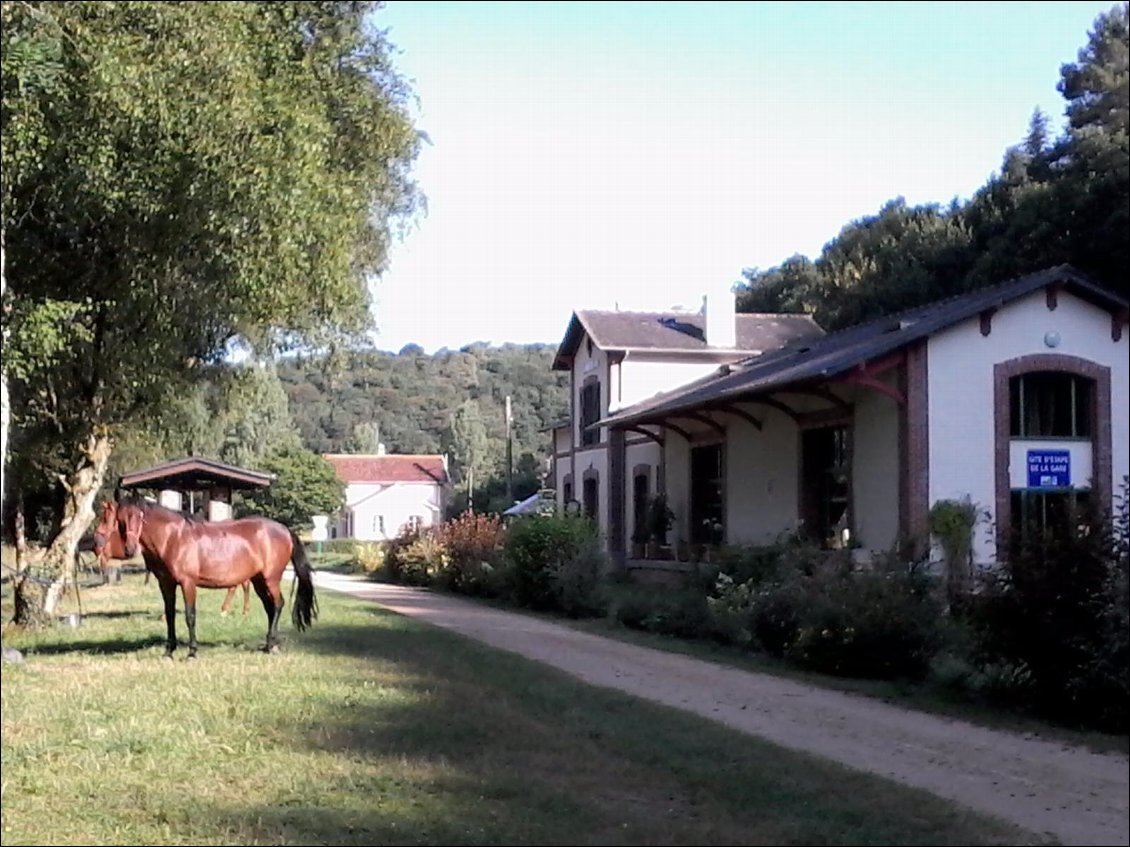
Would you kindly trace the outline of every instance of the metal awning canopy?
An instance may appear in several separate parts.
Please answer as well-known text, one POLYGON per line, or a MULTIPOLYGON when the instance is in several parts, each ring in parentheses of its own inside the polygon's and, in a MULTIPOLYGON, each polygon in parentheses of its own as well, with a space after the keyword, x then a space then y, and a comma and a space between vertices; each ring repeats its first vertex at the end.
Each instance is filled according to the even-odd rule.
POLYGON ((122 475, 119 487, 124 490, 143 489, 167 489, 185 491, 199 491, 225 487, 231 490, 251 490, 268 487, 275 478, 274 474, 242 468, 217 461, 196 457, 187 457, 122 475))

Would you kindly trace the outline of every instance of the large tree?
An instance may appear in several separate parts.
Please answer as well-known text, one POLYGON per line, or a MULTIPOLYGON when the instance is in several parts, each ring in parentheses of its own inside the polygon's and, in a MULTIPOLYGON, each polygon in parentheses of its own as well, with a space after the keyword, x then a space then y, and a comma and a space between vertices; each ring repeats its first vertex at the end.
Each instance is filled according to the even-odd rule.
MULTIPOLYGON (((317 344, 369 328, 367 279, 383 269, 392 222, 413 209, 416 195, 408 173, 419 144, 405 107, 408 90, 389 63, 389 46, 369 20, 379 4, 342 2, 106 3, 3 2, 3 234, 5 246, 5 370, 10 379, 19 449, 39 458, 42 472, 55 475, 65 494, 60 530, 45 553, 46 567, 62 576, 93 514, 93 498, 102 483, 115 432, 127 419, 159 409, 225 353, 234 338, 257 349, 317 344)), ((23 580, 17 618, 30 623, 50 610, 53 599, 23 580)))

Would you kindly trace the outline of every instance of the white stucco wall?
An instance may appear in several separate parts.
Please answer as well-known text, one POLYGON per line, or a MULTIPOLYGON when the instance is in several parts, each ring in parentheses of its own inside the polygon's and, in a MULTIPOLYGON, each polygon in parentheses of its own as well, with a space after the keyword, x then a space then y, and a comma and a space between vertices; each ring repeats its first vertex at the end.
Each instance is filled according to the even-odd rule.
POLYGON ((344 517, 338 524, 336 537, 351 537, 361 540, 388 540, 396 537, 412 516, 419 515, 423 526, 430 526, 442 522, 443 495, 441 486, 424 483, 398 483, 384 486, 371 483, 351 483, 346 488, 346 508, 352 512, 352 536, 347 535, 348 527, 344 517), (381 531, 379 518, 383 516, 384 532, 381 531))
MULTIPOLYGON (((865 548, 874 551, 883 551, 891 548, 897 540, 899 531, 899 426, 900 408, 894 399, 874 389, 856 389, 855 398, 852 489, 854 538, 865 548)), ((882 381, 890 383, 894 378, 885 374, 882 381)))
POLYGON ((570 427, 560 427, 553 430, 553 450, 556 455, 560 455, 569 451, 571 446, 570 435, 570 427))
POLYGON ((611 407, 614 411, 634 404, 662 392, 670 390, 717 371, 719 364, 715 362, 681 362, 668 360, 650 359, 641 354, 632 353, 612 371, 620 371, 619 383, 611 396, 611 407))
POLYGON ((668 541, 673 544, 681 540, 689 540, 690 466, 690 446, 682 436, 672 432, 665 437, 665 471, 668 505, 675 517, 674 523, 668 537, 668 541))
POLYGON ((725 458, 727 543, 769 544, 783 533, 796 530, 798 517, 799 447, 798 430, 794 422, 783 413, 763 407, 750 407, 751 413, 763 423, 760 431, 745 421, 736 421, 729 424, 725 458))
MULTIPOLYGON (((927 344, 929 428, 929 504, 941 499, 960 499, 967 496, 995 520, 994 436, 994 364, 1026 355, 1052 353, 1083 358, 1111 368, 1112 416, 1112 491, 1117 492, 1128 467, 1127 385, 1128 381, 1128 333, 1124 330, 1119 342, 1111 340, 1111 314, 1061 291, 1056 310, 1047 309, 1045 292, 1039 291, 998 311, 992 318, 991 334, 982 337, 979 320, 975 317, 930 338, 927 344), (1059 334, 1059 345, 1050 349, 1045 343, 1045 334, 1053 331, 1059 334)), ((993 560, 992 523, 980 525, 975 535, 975 558, 982 563, 993 560)))

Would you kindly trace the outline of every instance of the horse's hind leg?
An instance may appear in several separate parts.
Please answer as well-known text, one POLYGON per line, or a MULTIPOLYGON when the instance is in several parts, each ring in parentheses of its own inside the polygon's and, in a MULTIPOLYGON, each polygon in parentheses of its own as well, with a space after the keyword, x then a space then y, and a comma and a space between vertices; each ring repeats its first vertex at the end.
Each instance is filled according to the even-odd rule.
POLYGON ((244 599, 243 606, 243 613, 245 616, 249 613, 250 603, 250 589, 251 585, 250 580, 244 582, 242 586, 244 599))
POLYGON ((278 652, 279 647, 278 630, 278 623, 285 603, 278 582, 270 586, 263 574, 257 574, 251 581, 264 607, 268 620, 267 640, 265 646, 266 652, 273 653, 278 652))
POLYGON ((170 578, 157 577, 164 602, 165 614, 165 619, 167 627, 167 639, 165 656, 171 658, 177 646, 176 627, 176 595, 177 585, 175 581, 170 578))

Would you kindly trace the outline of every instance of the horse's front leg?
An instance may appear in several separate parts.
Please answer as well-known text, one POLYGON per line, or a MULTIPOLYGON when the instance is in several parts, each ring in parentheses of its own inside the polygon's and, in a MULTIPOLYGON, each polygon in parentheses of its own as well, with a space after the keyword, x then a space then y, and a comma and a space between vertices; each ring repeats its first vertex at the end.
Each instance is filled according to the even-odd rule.
POLYGON ((176 616, 175 612, 177 583, 171 579, 158 577, 159 584, 164 602, 165 615, 164 615, 167 627, 167 638, 165 656, 171 658, 177 646, 176 627, 176 616))
POLYGON ((192 659, 196 657, 198 645, 196 635, 196 584, 191 581, 184 581, 181 586, 185 607, 185 614, 189 635, 189 649, 188 658, 192 659))

